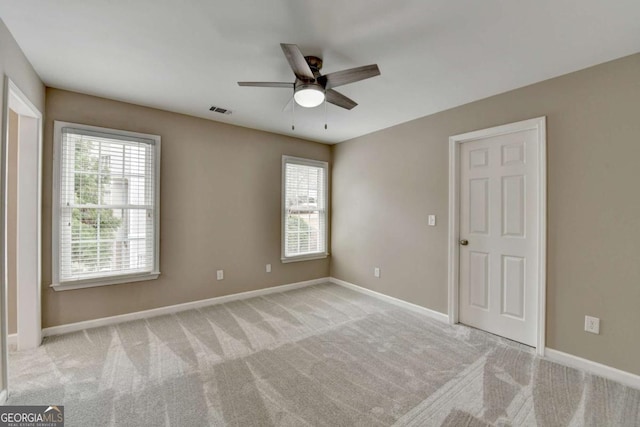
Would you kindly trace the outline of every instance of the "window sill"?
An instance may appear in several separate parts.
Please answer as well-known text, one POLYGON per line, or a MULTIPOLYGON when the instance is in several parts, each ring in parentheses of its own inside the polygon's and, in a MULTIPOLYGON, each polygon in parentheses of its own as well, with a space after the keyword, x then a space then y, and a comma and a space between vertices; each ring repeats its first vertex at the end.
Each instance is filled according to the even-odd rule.
POLYGON ((293 257, 281 258, 281 262, 284 263, 288 263, 306 261, 323 259, 328 257, 330 253, 319 253, 315 254, 305 255, 293 257))
POLYGON ((96 278, 60 283, 54 283, 49 286, 56 291, 62 291, 87 288, 134 282, 152 280, 159 278, 160 272, 150 272, 152 273, 136 274, 119 276, 100 278, 96 278))

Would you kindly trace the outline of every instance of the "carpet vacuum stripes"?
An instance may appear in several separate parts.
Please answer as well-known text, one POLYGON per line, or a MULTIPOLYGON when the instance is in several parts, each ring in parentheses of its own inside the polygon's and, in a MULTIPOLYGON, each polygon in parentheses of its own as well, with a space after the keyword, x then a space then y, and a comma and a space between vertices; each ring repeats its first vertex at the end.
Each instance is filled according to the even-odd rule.
POLYGON ((468 327, 451 326, 369 296, 332 284, 324 284, 157 317, 46 338, 37 350, 10 353, 10 392, 8 404, 64 404, 67 426, 470 426, 640 426, 640 391, 536 357, 530 348, 468 327))

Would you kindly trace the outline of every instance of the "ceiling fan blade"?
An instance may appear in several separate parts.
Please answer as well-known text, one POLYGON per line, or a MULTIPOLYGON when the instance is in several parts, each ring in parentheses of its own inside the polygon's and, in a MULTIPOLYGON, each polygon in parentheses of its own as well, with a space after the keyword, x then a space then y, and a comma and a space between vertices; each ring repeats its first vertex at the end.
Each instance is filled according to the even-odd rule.
POLYGON ((292 84, 294 83, 276 82, 238 82, 238 86, 260 87, 281 88, 285 88, 292 89, 294 85, 292 84))
POLYGON ((353 108, 358 105, 355 101, 334 90, 330 89, 325 91, 326 101, 333 104, 348 110, 354 109, 353 108))
POLYGON ((318 82, 328 89, 370 78, 381 74, 377 64, 373 64, 327 74, 318 78, 318 82))
POLYGON ((293 44, 287 44, 281 43, 281 47, 287 59, 291 68, 296 76, 297 77, 302 80, 314 80, 315 76, 297 45, 293 44))

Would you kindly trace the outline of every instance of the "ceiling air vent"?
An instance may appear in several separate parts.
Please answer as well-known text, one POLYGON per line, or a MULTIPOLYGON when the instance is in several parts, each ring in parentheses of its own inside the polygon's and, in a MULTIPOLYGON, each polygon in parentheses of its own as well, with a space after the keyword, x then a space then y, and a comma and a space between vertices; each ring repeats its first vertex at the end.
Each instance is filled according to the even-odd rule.
POLYGON ((227 115, 231 115, 232 113, 232 111, 224 108, 213 106, 211 106, 211 107, 209 110, 214 112, 227 115))

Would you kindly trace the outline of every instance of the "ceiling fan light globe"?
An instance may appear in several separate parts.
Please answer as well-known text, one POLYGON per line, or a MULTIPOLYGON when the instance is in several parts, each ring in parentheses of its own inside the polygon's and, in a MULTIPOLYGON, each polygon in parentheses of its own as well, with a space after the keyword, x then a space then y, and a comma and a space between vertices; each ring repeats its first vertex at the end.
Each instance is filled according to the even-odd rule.
POLYGON ((296 90, 294 98, 297 104, 303 107, 307 108, 311 108, 316 107, 323 103, 325 99, 325 95, 323 91, 316 88, 311 88, 307 87, 296 90))

